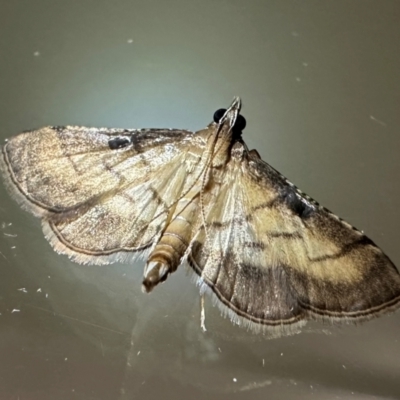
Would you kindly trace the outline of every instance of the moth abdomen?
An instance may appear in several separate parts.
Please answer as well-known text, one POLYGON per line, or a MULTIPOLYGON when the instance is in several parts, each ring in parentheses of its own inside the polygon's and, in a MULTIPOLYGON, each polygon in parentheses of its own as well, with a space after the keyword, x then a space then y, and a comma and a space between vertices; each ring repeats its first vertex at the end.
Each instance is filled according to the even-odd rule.
POLYGON ((173 234, 170 232, 166 232, 162 237, 154 250, 149 258, 149 262, 153 261, 157 261, 162 262, 169 265, 171 272, 175 271, 179 263, 182 256, 185 251, 187 246, 183 245, 183 241, 178 234, 173 234))
POLYGON ((197 198, 193 199, 187 198, 183 198, 178 203, 176 209, 182 211, 177 211, 171 222, 167 226, 159 241, 150 255, 144 273, 143 285, 142 287, 144 291, 149 292, 160 282, 166 280, 168 274, 176 271, 189 245, 192 236, 193 228, 193 224, 197 217, 199 210, 197 198))
POLYGON ((165 231, 160 240, 149 257, 145 268, 142 286, 143 291, 149 292, 160 282, 166 280, 168 274, 174 272, 179 265, 187 247, 185 239, 181 237, 179 233, 171 231, 165 231))

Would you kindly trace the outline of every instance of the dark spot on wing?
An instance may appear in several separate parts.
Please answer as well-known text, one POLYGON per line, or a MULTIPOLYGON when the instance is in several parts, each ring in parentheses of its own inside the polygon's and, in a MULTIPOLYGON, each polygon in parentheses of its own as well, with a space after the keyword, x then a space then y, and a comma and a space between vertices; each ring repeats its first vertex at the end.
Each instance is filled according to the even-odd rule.
POLYGON ((125 147, 130 144, 130 140, 128 138, 124 137, 115 137, 117 138, 110 139, 108 142, 109 147, 113 150, 118 149, 125 147))
POLYGON ((313 207, 308 204, 302 199, 300 197, 294 190, 289 187, 285 187, 282 191, 280 195, 281 199, 291 211, 299 216, 300 218, 305 219, 309 218, 315 211, 313 207))

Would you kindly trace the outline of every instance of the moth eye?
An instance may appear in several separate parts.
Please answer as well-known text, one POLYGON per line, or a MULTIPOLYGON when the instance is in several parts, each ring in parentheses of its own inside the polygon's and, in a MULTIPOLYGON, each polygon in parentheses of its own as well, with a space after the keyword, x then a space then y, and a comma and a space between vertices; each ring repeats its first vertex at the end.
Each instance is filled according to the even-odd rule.
POLYGON ((239 132, 243 131, 246 126, 246 120, 243 116, 239 114, 235 122, 234 129, 235 131, 239 132))
POLYGON ((227 109, 221 109, 217 110, 214 114, 213 119, 215 123, 218 123, 224 114, 225 114, 226 110, 227 109))
MULTIPOLYGON (((235 133, 241 133, 244 129, 246 126, 246 122, 245 118, 241 115, 239 114, 235 122, 233 129, 235 133)), ((227 109, 218 109, 214 114, 213 118, 215 123, 218 123, 225 113, 227 109)))
POLYGON ((111 150, 118 149, 124 147, 125 147, 130 143, 129 139, 125 138, 117 137, 115 138, 110 140, 109 139, 108 144, 111 150))

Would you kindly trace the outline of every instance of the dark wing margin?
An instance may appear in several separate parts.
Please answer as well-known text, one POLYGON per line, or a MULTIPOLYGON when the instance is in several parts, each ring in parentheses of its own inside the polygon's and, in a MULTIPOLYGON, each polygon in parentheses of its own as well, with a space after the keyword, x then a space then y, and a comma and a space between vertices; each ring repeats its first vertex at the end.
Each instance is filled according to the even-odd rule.
POLYGON ((223 315, 228 317, 235 324, 242 326, 257 333, 261 332, 272 337, 276 337, 298 333, 301 327, 305 325, 306 313, 303 308, 299 306, 296 295, 289 285, 288 278, 283 268, 272 268, 265 270, 254 265, 234 262, 229 257, 221 260, 220 264, 214 264, 216 274, 212 277, 206 275, 201 264, 206 262, 200 257, 207 257, 204 252, 196 248, 200 244, 195 242, 192 253, 188 258, 188 263, 199 277, 197 283, 200 287, 200 292, 212 294, 214 302, 220 309, 223 315))
POLYGON ((226 169, 226 176, 222 181, 231 186, 228 191, 223 185, 215 190, 214 203, 208 210, 209 236, 206 241, 203 228, 192 242, 188 262, 199 277, 198 282, 203 291, 211 292, 218 306, 236 323, 243 325, 256 332, 261 331, 272 337, 295 333, 306 320, 314 319, 332 323, 357 323, 394 310, 400 306, 400 275, 393 263, 369 238, 301 192, 274 169, 260 159, 249 154, 240 161, 232 159, 226 169), (225 212, 214 211, 223 203, 225 212))
POLYGON ((64 127, 47 127, 23 133, 12 138, 3 146, 0 163, 8 191, 25 209, 42 218, 44 234, 57 251, 67 255, 77 262, 84 263, 104 264, 119 261, 129 261, 134 257, 131 253, 148 249, 156 240, 165 223, 168 205, 166 200, 176 195, 182 185, 182 173, 176 173, 182 169, 180 157, 186 141, 190 141, 192 133, 187 131, 159 129, 133 130, 68 126, 64 127), (162 169, 165 175, 159 174, 162 169))
MULTIPOLYGON (((306 266, 301 266, 301 262, 296 263, 296 257, 291 257, 292 263, 284 263, 280 266, 288 277, 290 286, 296 295, 299 305, 306 311, 308 318, 342 322, 361 322, 395 310, 400 306, 400 274, 393 263, 371 239, 302 192, 279 173, 262 160, 256 160, 248 165, 257 169, 258 174, 265 183, 272 182, 278 194, 275 201, 269 206, 280 210, 280 215, 287 215, 298 221, 297 230, 293 230, 290 235, 280 237, 280 242, 297 243, 293 250, 300 246, 304 249, 303 256, 307 259, 306 266)), ((267 230, 266 235, 271 237, 273 233, 267 230)))

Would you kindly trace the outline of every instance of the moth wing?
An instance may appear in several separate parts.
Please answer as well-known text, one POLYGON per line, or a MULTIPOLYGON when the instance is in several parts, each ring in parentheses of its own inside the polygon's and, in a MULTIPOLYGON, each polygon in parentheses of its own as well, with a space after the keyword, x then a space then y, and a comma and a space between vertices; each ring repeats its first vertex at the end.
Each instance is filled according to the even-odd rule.
POLYGON ((299 191, 282 176, 252 152, 248 153, 242 144, 236 143, 233 148, 231 160, 226 167, 224 176, 211 192, 206 209, 207 235, 204 229, 200 229, 192 242, 188 261, 198 275, 203 289, 212 291, 221 307, 235 322, 244 324, 255 330, 263 330, 277 336, 294 332, 307 319, 335 320, 356 322, 399 307, 400 298, 400 275, 388 257, 367 237, 299 191))
POLYGON ((130 130, 69 126, 65 127, 47 127, 23 133, 12 138, 3 146, 1 164, 4 176, 12 195, 26 208, 39 217, 75 209, 91 200, 113 191, 126 182, 143 178, 143 173, 153 173, 176 156, 187 139, 193 135, 189 131, 157 129, 151 130, 130 130))
POLYGON ((57 251, 68 255, 78 262, 99 264, 125 260, 132 256, 131 252, 145 250, 154 242, 164 227, 168 208, 176 199, 187 177, 184 160, 186 147, 193 136, 191 132, 179 130, 125 130, 68 126, 64 127, 48 127, 21 134, 9 140, 3 148, 1 165, 9 191, 25 208, 43 219, 43 227, 45 234, 57 251))

